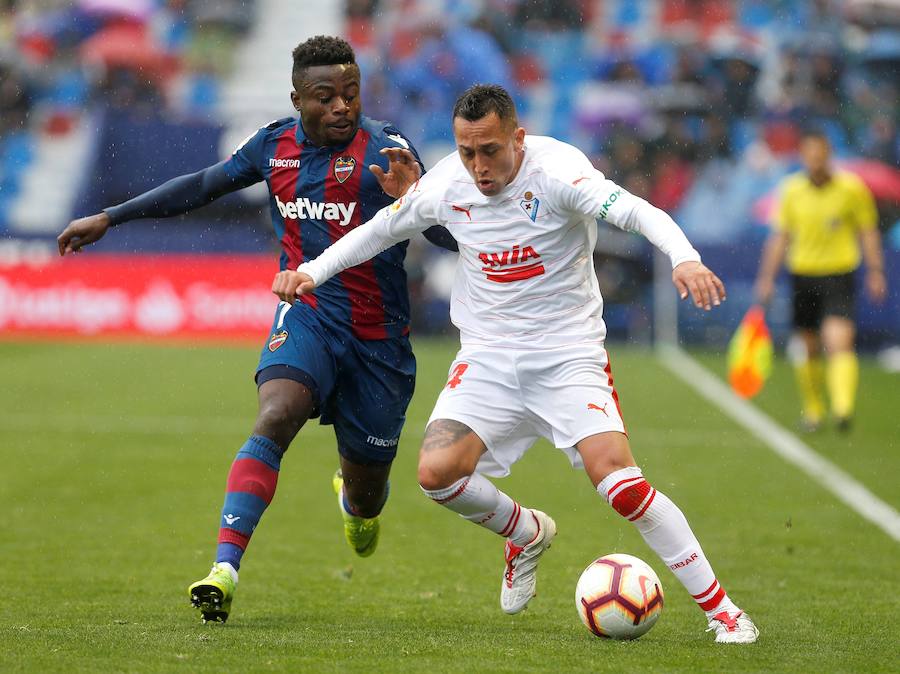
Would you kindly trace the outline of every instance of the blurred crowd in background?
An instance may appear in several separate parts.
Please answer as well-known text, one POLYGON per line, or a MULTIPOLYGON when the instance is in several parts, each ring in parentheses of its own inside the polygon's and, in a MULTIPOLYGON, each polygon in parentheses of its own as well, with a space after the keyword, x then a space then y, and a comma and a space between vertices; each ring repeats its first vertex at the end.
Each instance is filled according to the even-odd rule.
MULTIPOLYGON (((51 239, 71 217, 93 212, 173 176, 218 161, 245 135, 270 118, 292 114, 288 101, 291 46, 314 33, 340 32, 354 44, 363 74, 364 112, 394 122, 417 146, 427 166, 452 148, 449 117, 455 96, 474 82, 500 82, 514 93, 524 126, 532 133, 553 135, 578 145, 610 179, 672 213, 697 245, 738 276, 753 277, 778 181, 797 166, 796 150, 801 131, 812 127, 828 134, 839 160, 862 175, 878 199, 886 248, 900 252, 900 8, 894 3, 872 0, 415 0, 304 0, 0 0, 0 233, 22 239, 51 239), (275 13, 279 35, 253 33, 275 13), (240 68, 248 53, 260 53, 261 66, 240 68), (265 101, 253 84, 272 90, 265 101)), ((264 196, 257 192, 181 219, 178 230, 140 222, 105 245, 122 250, 269 250, 264 196)), ((630 334, 646 322, 647 312, 625 305, 644 296, 650 275, 646 248, 629 238, 602 236, 598 256, 601 285, 611 304, 609 322, 630 334)), ((423 261, 441 252, 413 246, 410 266, 417 296, 435 300, 434 329, 447 318, 440 308, 446 280, 428 278, 425 268, 440 276, 442 265, 423 261)))
POLYGON ((361 55, 367 77, 368 109, 397 122, 409 135, 427 142, 452 142, 446 115, 459 91, 478 79, 501 83, 515 91, 525 126, 533 133, 544 133, 571 141, 590 155, 597 167, 632 192, 671 212, 685 206, 681 221, 701 241, 733 241, 749 223, 766 219, 756 202, 793 164, 801 130, 813 127, 827 133, 838 155, 864 157, 894 166, 900 165, 900 75, 900 7, 892 15, 874 2, 667 0, 661 2, 552 0, 350 0, 348 33, 361 55), (710 220, 709 202, 718 204, 715 221, 710 220))

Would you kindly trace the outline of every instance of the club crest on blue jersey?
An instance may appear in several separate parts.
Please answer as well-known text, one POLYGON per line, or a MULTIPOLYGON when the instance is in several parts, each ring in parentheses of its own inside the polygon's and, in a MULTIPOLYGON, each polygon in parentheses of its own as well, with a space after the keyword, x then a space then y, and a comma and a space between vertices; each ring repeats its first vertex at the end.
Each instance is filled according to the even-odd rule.
POLYGON ((352 174, 355 169, 356 161, 353 157, 340 157, 335 160, 334 167, 334 174, 339 183, 344 183, 352 174))
POLYGON ((530 190, 524 193, 524 198, 520 201, 520 205, 532 221, 536 220, 538 210, 540 204, 540 200, 534 196, 530 190))
POLYGON ((280 331, 282 332, 274 333, 271 337, 268 344, 268 348, 270 352, 274 352, 276 350, 287 340, 288 336, 288 332, 284 330, 280 331))

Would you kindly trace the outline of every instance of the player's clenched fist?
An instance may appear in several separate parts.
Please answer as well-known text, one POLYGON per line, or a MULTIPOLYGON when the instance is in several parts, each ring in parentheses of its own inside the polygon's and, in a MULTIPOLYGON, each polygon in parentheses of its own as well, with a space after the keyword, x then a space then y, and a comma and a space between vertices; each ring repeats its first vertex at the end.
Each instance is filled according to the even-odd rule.
POLYGON ((292 304, 297 297, 306 294, 310 293, 315 289, 315 284, 312 278, 305 273, 289 270, 278 272, 274 279, 272 287, 272 292, 278 296, 281 300, 292 304))

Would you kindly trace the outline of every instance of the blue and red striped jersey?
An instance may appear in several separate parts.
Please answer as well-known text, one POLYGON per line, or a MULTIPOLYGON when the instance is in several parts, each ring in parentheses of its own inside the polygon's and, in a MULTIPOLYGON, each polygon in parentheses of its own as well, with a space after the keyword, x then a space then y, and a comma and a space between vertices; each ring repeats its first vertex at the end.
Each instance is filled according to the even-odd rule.
MULTIPOLYGON (((245 140, 224 165, 226 173, 244 186, 265 180, 269 187, 271 219, 282 249, 280 269, 295 269, 301 263, 315 258, 346 233, 373 217, 376 212, 395 200, 383 191, 368 166, 375 163, 387 170, 387 160, 379 151, 385 147, 407 147, 419 158, 411 144, 394 126, 362 116, 356 133, 348 144, 341 146, 316 146, 306 137, 299 119, 285 118, 270 123, 245 140)), ((372 259, 337 275, 300 300, 312 306, 328 321, 350 329, 360 339, 382 339, 408 333, 409 303, 404 263, 407 241, 387 249, 372 259)))

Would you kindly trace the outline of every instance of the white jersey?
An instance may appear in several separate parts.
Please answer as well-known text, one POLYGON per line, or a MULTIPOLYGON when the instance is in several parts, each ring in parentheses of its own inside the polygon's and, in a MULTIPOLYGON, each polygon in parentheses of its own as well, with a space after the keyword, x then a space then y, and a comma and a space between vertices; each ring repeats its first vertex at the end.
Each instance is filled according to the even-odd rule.
POLYGON ((482 195, 456 152, 445 157, 402 197, 326 250, 319 258, 298 267, 318 284, 345 268, 356 265, 392 245, 436 224, 444 225, 459 243, 459 258, 451 299, 451 319, 460 331, 462 345, 504 346, 519 349, 545 349, 604 340, 606 331, 602 316, 603 302, 591 259, 598 234, 597 217, 625 229, 641 232, 670 257, 673 265, 701 258, 669 216, 606 179, 577 148, 548 137, 526 136, 523 161, 514 179, 497 196, 482 195))

